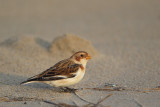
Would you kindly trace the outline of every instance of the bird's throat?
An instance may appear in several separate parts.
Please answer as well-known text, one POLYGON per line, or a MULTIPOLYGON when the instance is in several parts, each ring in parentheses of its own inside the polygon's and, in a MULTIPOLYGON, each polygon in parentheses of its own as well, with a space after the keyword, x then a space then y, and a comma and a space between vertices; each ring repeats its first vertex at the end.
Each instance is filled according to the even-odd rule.
POLYGON ((82 66, 84 65, 80 65, 81 70, 84 71, 86 69, 82 66))

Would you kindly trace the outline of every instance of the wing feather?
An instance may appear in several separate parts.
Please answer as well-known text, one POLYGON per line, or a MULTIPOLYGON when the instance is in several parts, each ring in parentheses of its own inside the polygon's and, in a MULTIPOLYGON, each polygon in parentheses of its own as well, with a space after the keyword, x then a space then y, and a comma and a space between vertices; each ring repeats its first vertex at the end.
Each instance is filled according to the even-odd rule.
POLYGON ((67 78, 71 78, 75 76, 75 74, 78 70, 81 65, 79 64, 74 63, 74 62, 67 59, 65 60, 63 60, 59 62, 52 67, 51 67, 40 74, 39 74, 28 79, 27 80, 27 81, 21 83, 24 83, 32 81, 43 81, 58 80, 67 78))

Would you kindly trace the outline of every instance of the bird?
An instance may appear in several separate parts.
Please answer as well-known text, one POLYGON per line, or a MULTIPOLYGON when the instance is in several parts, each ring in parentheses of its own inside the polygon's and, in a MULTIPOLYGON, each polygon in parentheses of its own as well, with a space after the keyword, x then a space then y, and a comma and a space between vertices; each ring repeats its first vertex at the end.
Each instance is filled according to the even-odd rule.
POLYGON ((86 68, 86 65, 89 59, 90 61, 91 57, 87 52, 83 51, 79 51, 75 53, 70 57, 66 59, 60 61, 53 66, 39 74, 29 78, 25 81, 21 82, 20 84, 37 83, 45 83, 51 86, 55 87, 59 87, 63 89, 65 90, 63 91, 75 91, 75 89, 68 88, 68 86, 70 86, 76 84, 82 80, 84 76, 86 68))

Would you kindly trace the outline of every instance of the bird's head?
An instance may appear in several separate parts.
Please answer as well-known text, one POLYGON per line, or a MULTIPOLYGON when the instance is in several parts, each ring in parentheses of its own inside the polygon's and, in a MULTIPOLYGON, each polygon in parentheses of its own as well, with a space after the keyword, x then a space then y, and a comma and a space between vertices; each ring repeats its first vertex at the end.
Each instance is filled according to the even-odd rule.
POLYGON ((88 60, 92 58, 91 57, 88 53, 83 51, 78 51, 80 52, 77 52, 70 57, 72 61, 73 60, 75 63, 80 64, 81 64, 85 67, 88 60))

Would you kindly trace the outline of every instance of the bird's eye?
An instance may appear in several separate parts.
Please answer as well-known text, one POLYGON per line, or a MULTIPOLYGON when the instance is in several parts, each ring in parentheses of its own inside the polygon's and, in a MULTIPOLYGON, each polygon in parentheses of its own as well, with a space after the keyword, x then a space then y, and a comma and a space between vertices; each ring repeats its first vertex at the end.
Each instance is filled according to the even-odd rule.
POLYGON ((79 56, 84 57, 84 55, 82 54, 79 56))

